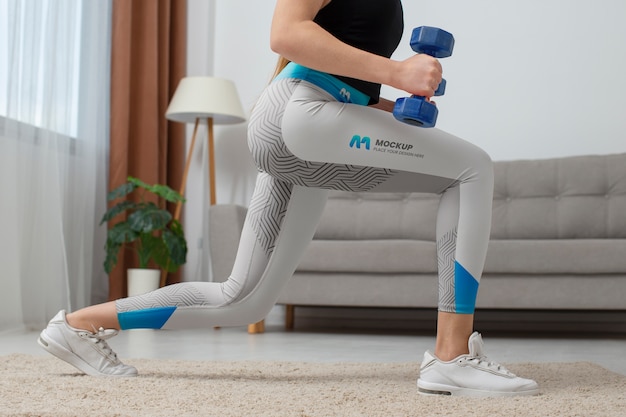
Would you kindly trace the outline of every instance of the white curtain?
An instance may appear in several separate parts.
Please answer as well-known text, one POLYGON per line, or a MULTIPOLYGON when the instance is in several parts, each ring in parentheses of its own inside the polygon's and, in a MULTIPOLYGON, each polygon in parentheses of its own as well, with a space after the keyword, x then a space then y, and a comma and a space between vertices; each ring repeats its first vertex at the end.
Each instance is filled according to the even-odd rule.
POLYGON ((0 5, 0 232, 0 331, 17 328, 41 328, 60 309, 73 310, 106 299, 107 278, 102 269, 105 230, 97 225, 105 209, 109 90, 111 1, 73 0, 1 0, 0 5))

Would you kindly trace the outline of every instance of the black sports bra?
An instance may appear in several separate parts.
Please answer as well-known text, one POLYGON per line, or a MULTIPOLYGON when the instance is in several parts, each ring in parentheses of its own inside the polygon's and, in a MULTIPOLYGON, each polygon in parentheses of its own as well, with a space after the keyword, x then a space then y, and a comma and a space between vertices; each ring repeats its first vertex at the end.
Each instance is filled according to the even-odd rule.
MULTIPOLYGON (((399 44, 403 31, 403 12, 401 0, 332 0, 329 4, 320 10, 314 20, 318 24, 341 41, 355 47, 381 56, 390 57, 399 44)), ((378 103, 380 94, 380 84, 373 83, 342 76, 335 76, 370 97, 370 104, 378 103)))

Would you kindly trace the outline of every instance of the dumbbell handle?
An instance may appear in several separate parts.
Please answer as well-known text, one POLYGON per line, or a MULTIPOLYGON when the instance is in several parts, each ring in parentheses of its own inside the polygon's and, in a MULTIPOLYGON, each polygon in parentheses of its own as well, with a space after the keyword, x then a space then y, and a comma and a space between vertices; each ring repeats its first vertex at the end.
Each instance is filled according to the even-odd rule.
MULTIPOLYGON (((438 58, 442 58, 449 57, 452 53, 454 46, 454 37, 448 32, 442 29, 424 26, 419 28, 414 29, 410 41, 410 45, 413 51, 417 53, 421 53, 438 58), (432 46, 437 44, 437 47, 432 46)), ((444 95, 447 81, 443 78, 433 96, 440 96, 444 95)))
MULTIPOLYGON (((423 53, 438 58, 442 58, 451 56, 454 44, 454 38, 450 33, 438 28, 428 27, 420 27, 413 30, 412 36, 410 42, 411 48, 418 53, 423 53)), ((405 123, 417 126, 426 127, 432 127, 435 125, 438 113, 436 106, 424 97, 418 96, 398 99, 394 107, 393 114, 395 118, 405 123)), ((445 93, 446 85, 445 79, 442 79, 439 85, 435 91, 433 96, 440 96, 445 93)))
POLYGON ((436 96, 443 96, 445 92, 446 86, 446 80, 444 79, 443 78, 435 91, 433 95, 436 96))

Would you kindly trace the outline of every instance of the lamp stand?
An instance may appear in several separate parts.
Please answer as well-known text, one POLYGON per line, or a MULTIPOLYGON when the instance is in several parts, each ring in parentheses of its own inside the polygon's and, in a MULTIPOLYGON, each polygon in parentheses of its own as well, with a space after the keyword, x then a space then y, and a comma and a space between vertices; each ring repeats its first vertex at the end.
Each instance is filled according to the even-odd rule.
MULTIPOLYGON (((195 145, 196 138, 200 119, 196 118, 193 132, 192 137, 192 141, 189 148, 188 152, 185 166, 182 180, 179 192, 180 196, 184 196, 186 185, 187 178, 191 162, 191 159, 195 145)), ((174 216, 174 220, 179 220, 182 206, 182 201, 179 201, 177 204, 174 216)))
MULTIPOLYGON (((216 201, 215 182, 215 167, 213 125, 213 118, 207 118, 208 134, 208 152, 209 176, 210 198, 210 205, 215 205, 216 201)), ((196 140, 200 119, 201 118, 196 118, 190 146, 188 152, 182 180, 179 192, 181 196, 185 195, 186 184, 196 140)), ((180 217, 182 205, 182 201, 179 201, 176 206, 174 216, 174 220, 178 221, 180 217)), ((167 271, 165 270, 161 273, 160 287, 166 286, 167 275, 167 271)))
MULTIPOLYGON (((208 153, 210 200, 210 205, 216 205, 215 165, 214 146, 213 121, 213 118, 207 118, 208 134, 208 153)), ((195 145, 200 118, 196 118, 190 147, 188 151, 186 163, 179 193, 184 196, 189 169, 190 169, 191 159, 195 145)), ((178 202, 176 207, 174 219, 179 221, 182 202, 178 202)))
POLYGON ((210 199, 210 205, 216 205, 216 197, 215 170, 214 142, 213 127, 213 118, 207 118, 208 132, 208 151, 209 177, 210 199))

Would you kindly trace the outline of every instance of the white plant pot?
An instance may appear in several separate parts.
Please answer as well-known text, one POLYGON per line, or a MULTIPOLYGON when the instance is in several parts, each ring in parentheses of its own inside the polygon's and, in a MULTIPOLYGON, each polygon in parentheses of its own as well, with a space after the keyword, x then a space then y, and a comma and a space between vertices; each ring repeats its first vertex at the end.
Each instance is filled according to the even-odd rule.
POLYGON ((161 271, 154 269, 128 269, 127 274, 128 296, 141 295, 159 288, 161 271))

